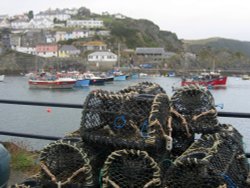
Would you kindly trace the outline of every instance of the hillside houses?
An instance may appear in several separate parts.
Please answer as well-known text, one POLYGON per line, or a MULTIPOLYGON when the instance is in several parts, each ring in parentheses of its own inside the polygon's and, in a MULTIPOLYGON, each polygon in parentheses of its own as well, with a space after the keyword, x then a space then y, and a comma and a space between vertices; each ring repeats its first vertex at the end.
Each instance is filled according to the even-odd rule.
POLYGON ((90 65, 102 68, 112 68, 116 65, 118 58, 118 56, 112 52, 108 51, 98 51, 96 52, 90 53, 88 56, 88 61, 90 64, 90 65))
POLYGON ((37 19, 49 19, 53 21, 54 19, 62 21, 65 21, 71 19, 71 15, 70 15, 66 13, 58 12, 52 11, 54 12, 43 12, 35 15, 34 18, 37 19))
POLYGON ((63 45, 59 50, 59 54, 58 54, 60 58, 64 58, 75 57, 79 56, 80 52, 80 50, 78 50, 75 46, 71 45, 63 45))
POLYGON ((56 44, 40 44, 36 46, 36 53, 38 56, 45 57, 58 57, 58 45, 56 44))
POLYGON ((151 48, 147 47, 145 48, 136 48, 135 53, 141 60, 141 62, 159 63, 163 62, 162 61, 171 57, 176 54, 172 52, 167 52, 163 49, 165 48, 151 48))
POLYGON ((103 21, 102 20, 98 20, 92 19, 90 20, 67 20, 66 26, 68 27, 72 27, 87 28, 100 28, 104 27, 103 21))
POLYGON ((107 44, 103 43, 105 42, 99 41, 91 41, 87 42, 81 41, 77 41, 79 42, 74 42, 74 45, 78 47, 82 52, 89 51, 103 51, 107 50, 107 44))

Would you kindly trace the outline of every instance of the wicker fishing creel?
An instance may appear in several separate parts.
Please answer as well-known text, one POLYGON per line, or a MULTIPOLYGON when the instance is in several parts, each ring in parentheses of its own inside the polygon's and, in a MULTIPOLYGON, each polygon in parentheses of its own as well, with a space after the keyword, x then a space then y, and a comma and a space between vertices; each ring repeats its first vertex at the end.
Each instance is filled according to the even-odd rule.
POLYGON ((153 187, 159 187, 161 184, 160 173, 160 169, 158 165, 154 160, 146 151, 135 150, 131 149, 129 150, 123 149, 125 150, 118 150, 111 153, 106 160, 102 169, 101 174, 101 179, 103 188, 114 187, 134 188, 136 187, 140 188, 153 187))
POLYGON ((175 116, 179 117, 182 122, 182 124, 186 124, 193 133, 214 133, 219 130, 219 123, 217 117, 217 111, 215 107, 214 99, 210 91, 203 87, 198 85, 191 85, 178 88, 171 98, 171 111, 175 116))
POLYGON ((59 186, 68 187, 88 187, 93 185, 93 181, 92 168, 89 157, 83 146, 79 143, 68 141, 61 140, 52 143, 48 145, 42 150, 40 155, 41 173, 41 182, 44 187, 55 187, 59 186))
POLYGON ((166 93, 164 89, 158 84, 149 82, 141 82, 136 84, 123 89, 117 92, 118 93, 122 94, 126 93, 135 92, 139 94, 149 94, 156 95, 162 93, 166 93))
POLYGON ((118 148, 128 148, 143 149, 146 147, 162 147, 164 143, 162 143, 163 136, 162 135, 162 127, 166 128, 166 124, 169 112, 169 100, 166 94, 149 95, 145 94, 139 94, 135 92, 120 94, 99 90, 90 93, 85 101, 83 111, 80 132, 82 139, 86 142, 97 143, 118 148))
POLYGON ((243 188, 247 187, 246 182, 247 177, 248 173, 248 165, 245 157, 242 143, 241 139, 241 135, 230 125, 221 125, 221 131, 218 133, 205 135, 201 137, 198 141, 194 142, 183 154, 175 160, 173 165, 168 169, 165 175, 164 181, 164 185, 170 188, 176 188, 174 187, 183 188, 189 187, 196 188, 212 188, 221 186, 232 187, 236 187, 243 188))

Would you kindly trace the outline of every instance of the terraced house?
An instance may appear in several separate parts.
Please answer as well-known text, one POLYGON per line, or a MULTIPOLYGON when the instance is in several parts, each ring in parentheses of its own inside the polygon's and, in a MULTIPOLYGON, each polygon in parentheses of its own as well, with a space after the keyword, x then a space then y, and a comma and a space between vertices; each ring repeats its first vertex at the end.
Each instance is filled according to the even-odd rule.
POLYGON ((59 57, 64 58, 75 57, 79 56, 80 52, 80 50, 78 50, 75 46, 71 45, 63 45, 59 50, 59 57))

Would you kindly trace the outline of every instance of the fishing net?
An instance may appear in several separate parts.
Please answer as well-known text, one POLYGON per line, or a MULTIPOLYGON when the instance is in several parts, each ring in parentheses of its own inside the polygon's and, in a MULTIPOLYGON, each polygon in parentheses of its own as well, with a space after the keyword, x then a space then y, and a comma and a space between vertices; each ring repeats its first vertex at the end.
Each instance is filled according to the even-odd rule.
POLYGON ((123 93, 137 92, 139 94, 151 94, 155 95, 161 93, 166 93, 163 88, 159 85, 155 83, 147 82, 142 82, 138 83, 134 85, 130 86, 119 91, 116 93, 125 94, 123 93))
POLYGON ((80 187, 89 186, 93 185, 92 168, 90 164, 90 160, 87 154, 84 150, 80 143, 73 142, 69 141, 60 140, 52 143, 45 147, 42 151, 40 155, 41 169, 41 181, 44 187, 55 187, 59 186, 70 187, 80 187))
POLYGON ((133 149, 129 150, 118 150, 111 153, 108 157, 104 164, 102 171, 102 180, 103 188, 112 187, 134 188, 138 187, 159 187, 161 183, 160 176, 160 169, 157 164, 154 160, 146 151, 134 150, 133 149))
POLYGON ((217 117, 217 113, 214 102, 214 99, 212 95, 206 88, 196 85, 188 85, 190 86, 185 86, 178 89, 173 95, 171 99, 171 108, 172 108, 171 112, 180 118, 183 126, 188 126, 190 132, 197 133, 213 133, 219 130, 219 123, 217 117))
POLYGON ((179 188, 191 187, 196 188, 200 188, 207 187, 212 188, 220 186, 246 188, 246 181, 248 173, 248 165, 244 154, 241 135, 230 125, 220 125, 221 130, 219 133, 203 135, 199 140, 195 142, 179 157, 175 160, 173 165, 169 169, 165 175, 164 182, 167 187, 172 188, 178 187, 179 188))
POLYGON ((80 134, 84 141, 102 144, 109 146, 113 146, 117 148, 131 148, 142 149, 151 145, 160 147, 162 138, 158 134, 160 131, 160 126, 165 127, 169 109, 169 100, 166 94, 149 95, 145 94, 140 94, 133 92, 121 94, 109 92, 101 90, 98 90, 90 93, 85 100, 82 116, 80 134), (151 140, 148 143, 147 140, 151 140))

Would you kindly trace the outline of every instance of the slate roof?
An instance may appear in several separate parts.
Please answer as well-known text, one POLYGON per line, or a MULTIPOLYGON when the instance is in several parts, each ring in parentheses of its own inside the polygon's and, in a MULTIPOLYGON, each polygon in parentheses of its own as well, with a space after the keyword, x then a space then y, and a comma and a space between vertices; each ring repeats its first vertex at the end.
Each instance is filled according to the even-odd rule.
POLYGON ((163 55, 165 52, 164 48, 136 48, 136 54, 159 54, 163 55))
POLYGON ((63 45, 60 49, 60 51, 74 51, 78 50, 75 46, 71 45, 63 45))

